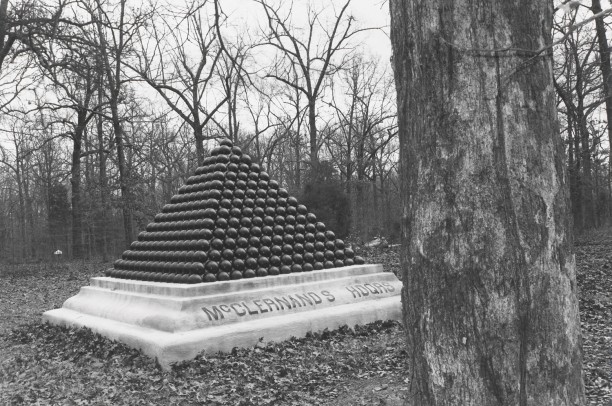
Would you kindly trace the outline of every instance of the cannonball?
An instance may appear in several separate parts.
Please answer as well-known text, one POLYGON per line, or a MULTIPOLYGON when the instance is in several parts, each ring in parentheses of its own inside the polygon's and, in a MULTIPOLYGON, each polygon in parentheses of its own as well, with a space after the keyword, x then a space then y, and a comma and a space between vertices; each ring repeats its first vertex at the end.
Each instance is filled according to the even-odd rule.
POLYGON ((290 244, 284 244, 282 247, 282 252, 286 254, 292 254, 293 252, 293 246, 290 244))
POLYGON ((298 273, 303 271, 302 266, 301 264, 295 264, 291 265, 291 272, 294 273, 298 273))
POLYGON ((254 203, 256 207, 264 208, 266 205, 266 203, 265 199, 261 198, 256 198, 254 203))
POLYGON ((297 264, 301 264, 305 261, 303 261, 303 256, 301 254, 297 253, 294 253, 292 257, 293 262, 297 264))
POLYGON ((258 265, 261 267, 267 268, 270 264, 269 259, 266 257, 262 256, 257 259, 258 265))
POLYGON ((228 225, 231 226, 226 229, 226 238, 236 239, 239 236, 238 231, 236 227, 232 227, 232 222, 230 221, 228 221, 228 225))
POLYGON ((283 251, 282 252, 282 247, 279 245, 272 245, 270 249, 271 250, 271 254, 276 256, 280 256, 281 255, 283 251))
POLYGON ((277 190, 279 189, 279 185, 277 181, 275 180, 268 180, 268 184, 269 188, 271 188, 277 190))
POLYGON ((326 259, 325 258, 324 252, 320 251, 316 251, 315 253, 314 251, 314 257, 316 262, 322 262, 326 259))
POLYGON ((252 278, 256 276, 256 273, 254 269, 248 269, 243 272, 244 278, 252 278))
POLYGON ((315 259, 314 260, 314 256, 312 252, 305 252, 303 255, 304 262, 309 263, 313 263, 315 259))
POLYGON ((229 210, 226 208, 221 208, 217 210, 218 215, 218 218, 221 218, 228 219, 230 216, 229 210))
POLYGON ((254 247, 259 247, 261 243, 260 242, 260 238, 255 236, 251 236, 249 239, 249 245, 253 246, 254 247))
POLYGON ((200 230, 200 232, 199 234, 201 238, 205 240, 209 240, 213 238, 214 237, 213 232, 212 230, 207 228, 207 229, 200 230))
POLYGON ((233 146, 231 150, 232 154, 233 154, 237 156, 241 156, 243 154, 241 149, 239 147, 235 146, 233 146))
POLYGON ((269 258, 270 265, 273 266, 280 266, 282 263, 281 259, 279 256, 273 255, 269 258))
MULTIPOLYGON (((224 218, 219 218, 215 221, 215 225, 219 228, 224 229, 228 227, 228 221, 224 218)), ((225 234, 225 232, 222 233, 225 234)))
POLYGON ((269 246, 267 246, 261 245, 259 248, 259 255, 262 256, 269 257, 271 253, 271 250, 269 246))
POLYGON ((304 246, 300 243, 295 243, 293 246, 293 248, 294 252, 302 254, 304 251, 304 246))
POLYGON ((215 239, 211 240, 210 245, 213 250, 217 250, 220 251, 224 248, 224 244, 222 239, 220 238, 213 238, 215 239))
POLYGON ((267 216, 274 217, 276 213, 275 207, 269 206, 268 206, 264 208, 264 215, 267 216))
POLYGON ((316 232, 315 237, 316 241, 319 242, 323 242, 323 244, 326 240, 325 234, 324 233, 319 231, 320 232, 316 232))
POLYGON ((280 274, 280 270, 279 267, 275 266, 273 266, 268 269, 268 275, 273 276, 279 275, 280 274))
POLYGON ((305 231, 308 233, 313 233, 317 232, 315 224, 311 223, 307 223, 305 227, 305 231))
MULTIPOLYGON (((257 182, 251 178, 254 174, 252 173, 250 173, 249 176, 250 179, 247 182, 247 188, 254 190, 258 189, 257 188, 257 182)), ((256 177, 256 174, 255 175, 256 177)))
MULTIPOLYGON (((227 221, 227 225, 229 228, 233 228, 236 229, 240 227, 241 226, 240 221, 238 217, 230 217, 227 221)), ((226 232, 227 234, 227 231, 226 232)))
POLYGON ((226 272, 220 272, 217 276, 217 280, 220 281, 225 281, 230 280, 230 275, 226 272))
POLYGON ((306 263, 302 264, 302 271, 305 272, 309 272, 313 271, 314 267, 311 263, 306 263))
POLYGON ((350 248, 345 248, 344 253, 346 258, 353 259, 355 255, 354 251, 350 248))
POLYGON ((239 235, 242 237, 248 238, 250 235, 250 228, 245 227, 241 227, 238 231, 239 235))
POLYGON ((265 225, 267 226, 262 227, 262 233, 267 236, 272 236, 274 233, 273 229, 271 226, 265 225))
POLYGON ((243 207, 242 210, 242 215, 245 217, 252 217, 253 215, 253 209, 249 207, 243 207))
POLYGON ((212 282, 216 282, 217 280, 215 274, 211 273, 207 273, 204 277, 204 282, 208 282, 208 283, 212 282))
POLYGON ((243 200, 243 205, 244 207, 253 208, 255 207, 255 202, 252 198, 248 198, 248 197, 243 200))
POLYGON ((246 267, 245 260, 244 260, 241 258, 237 258, 233 260, 232 265, 234 269, 241 271, 245 269, 246 267))
POLYGON ((324 245, 326 250, 333 250, 335 249, 335 245, 333 241, 328 241, 330 240, 326 241, 325 241, 324 245))
POLYGON ((228 170, 225 174, 225 179, 230 181, 234 181, 234 182, 238 180, 237 177, 237 172, 230 170, 228 164, 228 170))
POLYGON ((221 254, 223 258, 230 261, 234 259, 234 250, 225 248, 227 249, 224 249, 221 254))
POLYGON ((285 222, 285 220, 284 216, 280 215, 276 215, 274 219, 275 224, 282 226, 284 226, 285 222))
POLYGON ((326 250, 325 252, 324 250, 324 255, 326 260, 331 261, 335 260, 335 256, 334 252, 330 250, 326 250))
POLYGON ((355 256, 354 259, 355 264, 357 265, 361 265, 365 263, 364 259, 360 256, 355 256))
MULTIPOLYGON (((220 163, 216 163, 213 168, 215 172, 219 172, 223 173, 226 172, 227 168, 226 164, 224 163, 218 162, 220 163)), ((216 178, 219 180, 222 180, 218 178, 216 178)))
MULTIPOLYGON (((238 247, 246 249, 248 247, 249 243, 248 244, 248 239, 244 237, 240 237, 236 239, 236 244, 238 247)), ((248 232, 248 229, 247 230, 248 232)))
POLYGON ((238 280, 243 278, 243 273, 240 271, 236 270, 232 272, 231 271, 230 278, 233 280, 238 280))
POLYGON ((268 275, 268 271, 264 268, 258 268, 256 271, 256 276, 259 277, 264 277, 268 275))
POLYGON ((223 138, 219 141, 219 145, 222 146, 226 146, 232 148, 233 144, 231 140, 228 138, 223 138))
POLYGON ((293 235, 288 233, 286 226, 285 229, 286 234, 283 235, 283 242, 286 244, 290 244, 290 245, 294 243, 294 239, 293 235))
POLYGON ((223 187, 227 190, 232 191, 236 188, 236 184, 234 181, 230 180, 225 180, 223 183, 223 187))
POLYGON ((256 191, 256 197, 263 198, 267 198, 267 192, 266 190, 262 188, 258 188, 256 191))
POLYGON ((203 280, 202 280, 201 276, 194 274, 192 274, 188 276, 188 280, 187 283, 194 284, 198 283, 202 283, 203 280))
MULTIPOLYGON (((268 246, 268 247, 272 245, 272 239, 270 235, 262 235, 264 236, 260 237, 260 244, 263 246, 268 246)), ((262 230, 263 232, 263 229, 262 230)))
POLYGON ((244 152, 241 156, 241 162, 248 165, 251 164, 251 158, 248 154, 244 154, 244 152))
POLYGON ((243 248, 236 248, 234 252, 235 257, 239 259, 246 259, 247 255, 247 253, 245 249, 243 248))
POLYGON ((282 265, 280 268, 280 273, 283 274, 287 274, 291 273, 291 267, 288 265, 282 265))
POLYGON ((322 262, 318 262, 318 261, 313 264, 314 270, 319 270, 324 269, 324 264, 322 262))
POLYGON ((235 187, 234 192, 239 191, 243 191, 247 189, 247 186, 246 181, 242 180, 237 180, 235 183, 235 187))
POLYGON ((345 258, 344 261, 344 265, 347 266, 351 266, 355 264, 353 259, 351 258, 345 258))
MULTIPOLYGON (((218 155, 227 155, 231 154, 231 148, 225 145, 221 145, 223 146, 218 147, 218 155)), ((218 158, 217 159, 218 161, 218 158)))
POLYGON ((280 207, 286 207, 287 203, 286 199, 282 197, 278 197, 276 200, 277 208, 280 207))
POLYGON ((281 262, 286 265, 291 265, 293 262, 292 256, 288 254, 283 254, 281 258, 281 262))
POLYGON ((248 269, 256 269, 258 265, 258 263, 257 259, 253 257, 250 257, 245 260, 245 267, 248 269))
POLYGON ((255 258, 259 256, 259 248, 255 246, 249 246, 251 247, 247 248, 247 252, 248 256, 255 257, 255 258))
MULTIPOLYGON (((205 265, 206 272, 207 271, 211 273, 217 273, 219 269, 219 265, 218 262, 209 260, 205 265)), ((209 259, 210 257, 210 251, 209 253, 209 259)), ((220 259, 220 254, 219 257, 220 259)))
POLYGON ((227 165, 228 172, 229 171, 236 173, 239 171, 239 166, 237 162, 232 162, 235 160, 234 157, 235 156, 230 156, 230 161, 231 163, 227 165))
POLYGON ((327 269, 334 268, 334 263, 332 261, 326 260, 328 261, 325 261, 323 265, 325 269, 327 269))
MULTIPOLYGON (((238 168, 240 163, 240 156, 237 154, 232 153, 229 157, 230 161, 230 163, 236 166, 236 168, 238 168)), ((228 168, 229 170, 229 165, 228 168)))
POLYGON ((222 257, 220 251, 213 249, 211 250, 209 250, 208 255, 209 260, 216 261, 220 261, 222 257))
POLYGON ((274 230, 276 234, 273 236, 272 237, 272 243, 276 245, 282 245, 284 242, 283 237, 284 233, 284 229, 277 233, 277 230, 275 225, 275 230, 274 230))

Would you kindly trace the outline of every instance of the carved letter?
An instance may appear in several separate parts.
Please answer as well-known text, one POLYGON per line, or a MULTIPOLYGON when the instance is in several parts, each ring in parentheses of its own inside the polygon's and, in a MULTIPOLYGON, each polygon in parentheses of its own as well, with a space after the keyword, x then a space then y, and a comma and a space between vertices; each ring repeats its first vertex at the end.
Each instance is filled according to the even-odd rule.
POLYGON ((352 286, 347 286, 346 289, 351 293, 352 293, 354 298, 361 297, 361 295, 359 291, 355 288, 352 286))
POLYGON ((329 302, 331 302, 335 301, 335 297, 328 291, 327 290, 323 290, 322 292, 321 290, 321 294, 326 297, 329 302))
POLYGON ((229 305, 234 311, 237 315, 238 316, 244 316, 246 313, 246 311, 242 310, 240 313, 236 308, 236 306, 242 306, 238 303, 233 303, 229 305))
POLYGON ((209 321, 215 320, 224 319, 224 316, 217 306, 212 306, 212 311, 210 310, 206 307, 202 307, 202 310, 206 313, 209 318, 209 321))

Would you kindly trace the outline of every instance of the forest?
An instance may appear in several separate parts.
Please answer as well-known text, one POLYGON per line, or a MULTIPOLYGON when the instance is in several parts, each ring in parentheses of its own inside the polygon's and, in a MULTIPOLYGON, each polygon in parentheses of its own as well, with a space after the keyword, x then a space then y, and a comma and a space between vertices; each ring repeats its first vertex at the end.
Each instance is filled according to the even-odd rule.
MULTIPOLYGON (((396 97, 390 60, 374 53, 366 40, 375 33, 388 34, 388 25, 377 26, 355 16, 356 1, 298 4, 265 0, 253 0, 248 9, 261 16, 256 24, 246 24, 231 2, 216 0, 188 0, 184 2, 132 2, 125 0, 29 0, 18 2, 0 1, 0 202, 0 260, 10 262, 49 261, 59 249, 65 258, 111 260, 117 257, 164 206, 222 138, 229 138, 293 195, 297 196, 340 236, 360 245, 380 236, 395 244, 399 240, 400 226, 396 97)), ((612 195, 608 122, 612 113, 608 10, 602 11, 599 0, 591 3, 570 2, 554 11, 554 73, 560 129, 564 142, 574 225, 578 233, 605 225, 612 214, 612 195)))

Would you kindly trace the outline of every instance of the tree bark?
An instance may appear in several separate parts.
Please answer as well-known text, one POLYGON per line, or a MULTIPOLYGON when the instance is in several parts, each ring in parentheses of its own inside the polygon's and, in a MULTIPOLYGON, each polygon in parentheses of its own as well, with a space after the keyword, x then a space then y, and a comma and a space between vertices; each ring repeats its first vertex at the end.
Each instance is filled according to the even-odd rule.
MULTIPOLYGON (((610 49, 607 38, 604 17, 602 16, 595 19, 597 37, 600 55, 600 67, 602 75, 602 79, 603 91, 605 99, 606 115, 608 126, 608 144, 612 145, 612 118, 612 70, 610 58, 610 49)), ((612 186, 611 182, 612 166, 609 164, 612 163, 612 148, 608 149, 608 179, 607 186, 609 202, 607 203, 606 212, 609 218, 612 213, 612 186)), ((591 10, 594 14, 599 14, 602 10, 600 0, 592 0, 592 6, 591 10)))
POLYGON ((572 237, 563 149, 558 131, 552 72, 552 50, 534 52, 551 44, 552 2, 541 0, 431 0, 392 0, 390 4, 394 69, 397 93, 403 216, 402 228, 403 308, 413 373, 408 403, 414 405, 581 405, 585 403, 582 375, 581 343, 572 237))

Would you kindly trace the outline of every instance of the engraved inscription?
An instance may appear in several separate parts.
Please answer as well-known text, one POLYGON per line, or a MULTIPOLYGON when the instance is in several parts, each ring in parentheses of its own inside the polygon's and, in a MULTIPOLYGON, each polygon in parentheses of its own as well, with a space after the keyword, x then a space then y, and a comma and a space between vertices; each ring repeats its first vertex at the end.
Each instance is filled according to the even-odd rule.
POLYGON ((248 302, 244 301, 227 304, 207 306, 202 307, 202 309, 210 321, 224 319, 226 315, 234 314, 239 317, 247 315, 252 315, 261 314, 317 305, 323 303, 324 299, 330 302, 335 302, 335 296, 327 290, 323 290, 319 292, 310 292, 291 294, 280 296, 268 297, 252 300, 248 302))

